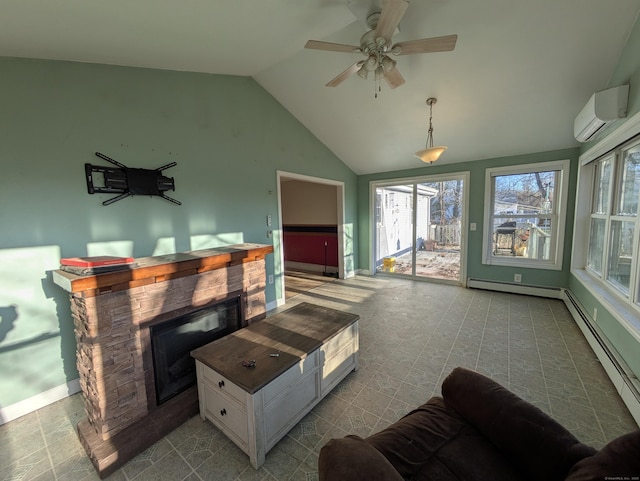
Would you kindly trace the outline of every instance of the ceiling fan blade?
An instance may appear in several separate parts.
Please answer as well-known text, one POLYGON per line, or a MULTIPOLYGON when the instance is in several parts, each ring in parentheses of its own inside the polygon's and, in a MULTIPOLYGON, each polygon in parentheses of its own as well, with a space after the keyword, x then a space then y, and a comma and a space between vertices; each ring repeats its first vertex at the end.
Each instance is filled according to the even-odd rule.
POLYGON ((326 87, 336 87, 349 77, 358 71, 364 62, 365 61, 360 61, 355 63, 348 68, 326 84, 326 87))
POLYGON ((360 53, 360 47, 356 46, 319 41, 314 40, 310 40, 305 44, 305 48, 329 51, 349 53, 360 53))
POLYGON ((458 36, 456 35, 444 36, 401 42, 393 45, 391 52, 397 55, 404 55, 422 53, 450 51, 455 48, 458 36))
POLYGON ((400 86, 405 83, 405 80, 397 68, 394 68, 388 72, 384 72, 384 76, 390 88, 394 89, 400 86))
POLYGON ((376 27, 375 38, 383 37, 389 42, 397 27, 405 13, 409 5, 408 0, 385 0, 383 4, 382 11, 376 27))

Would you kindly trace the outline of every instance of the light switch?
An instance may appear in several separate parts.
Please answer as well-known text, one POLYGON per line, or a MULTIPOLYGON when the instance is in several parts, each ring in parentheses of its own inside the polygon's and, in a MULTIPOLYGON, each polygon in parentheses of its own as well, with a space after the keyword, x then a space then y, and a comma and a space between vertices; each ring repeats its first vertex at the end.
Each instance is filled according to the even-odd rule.
POLYGON ((472 231, 476 231, 477 227, 476 223, 474 222, 472 223, 470 223, 470 230, 472 231))

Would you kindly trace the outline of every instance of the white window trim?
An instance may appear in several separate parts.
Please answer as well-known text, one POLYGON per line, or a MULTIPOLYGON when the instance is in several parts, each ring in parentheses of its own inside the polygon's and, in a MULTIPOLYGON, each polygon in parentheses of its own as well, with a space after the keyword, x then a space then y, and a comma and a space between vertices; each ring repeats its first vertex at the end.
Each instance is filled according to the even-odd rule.
POLYGON ((595 300, 603 306, 627 331, 636 341, 640 342, 640 311, 637 306, 630 303, 622 298, 605 284, 596 279, 585 267, 587 258, 588 239, 591 209, 591 200, 593 196, 593 168, 586 168, 587 165, 640 133, 640 111, 635 114, 621 125, 580 155, 578 173, 572 248, 571 273, 595 300))
POLYGON ((485 184, 484 215, 482 264, 552 270, 561 270, 563 262, 564 240, 567 210, 568 189, 570 174, 570 159, 492 168, 485 169, 485 184), (553 170, 560 170, 560 189, 557 189, 555 203, 559 208, 555 230, 555 242, 552 248, 553 253, 552 259, 547 261, 530 259, 521 257, 501 257, 492 255, 492 240, 493 232, 491 227, 492 191, 492 177, 496 176, 528 173, 553 170))
MULTIPOLYGON (((624 311, 628 309, 640 314, 640 291, 638 285, 640 281, 640 273, 638 273, 638 258, 640 254, 640 236, 634 234, 634 243, 632 250, 631 276, 627 292, 607 277, 610 262, 608 253, 610 249, 611 221, 628 221, 633 220, 637 229, 640 224, 640 220, 638 215, 630 217, 622 215, 610 214, 613 204, 618 202, 617 198, 622 180, 622 170, 619 163, 624 162, 622 154, 630 146, 631 138, 617 146, 608 154, 592 160, 587 164, 581 165, 578 178, 579 182, 579 187, 576 199, 585 199, 584 203, 580 205, 576 204, 576 215, 584 212, 584 204, 589 204, 588 221, 583 227, 586 234, 584 244, 580 244, 575 252, 571 272, 577 277, 583 280, 582 271, 591 279, 590 285, 598 286, 598 289, 589 289, 594 296, 600 291, 607 291, 613 299, 617 299, 619 303, 617 309, 624 311), (602 272, 598 273, 588 266, 589 239, 591 219, 601 216, 592 213, 594 196, 595 180, 597 173, 594 163, 609 158, 614 162, 615 173, 611 177, 609 208, 609 212, 601 217, 606 220, 605 241, 605 254, 602 260, 602 272), (587 182, 591 183, 587 193, 580 192, 580 186, 587 182), (581 258, 582 262, 578 263, 581 258)), ((629 318, 620 318, 621 322, 638 330, 637 313, 635 322, 629 322, 629 318)), ((577 239, 574 234, 574 245, 577 239)), ((638 145, 636 140, 632 145, 638 145)), ((585 287, 589 287, 584 281, 585 287)))

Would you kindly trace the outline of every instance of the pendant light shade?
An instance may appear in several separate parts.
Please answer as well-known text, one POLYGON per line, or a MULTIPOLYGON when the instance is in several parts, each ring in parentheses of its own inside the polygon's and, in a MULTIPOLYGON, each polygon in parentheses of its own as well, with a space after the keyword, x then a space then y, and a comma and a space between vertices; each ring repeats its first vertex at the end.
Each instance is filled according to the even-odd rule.
POLYGON ((446 146, 435 146, 434 148, 433 141, 432 110, 432 106, 437 102, 437 98, 430 98, 425 101, 429 107, 429 125, 426 148, 415 153, 415 156, 424 162, 430 164, 438 160, 442 154, 447 148, 446 146))
POLYGON ((415 153, 415 156, 419 158, 426 163, 432 163, 438 160, 442 154, 447 148, 446 146, 435 146, 437 147, 432 147, 421 150, 415 153))

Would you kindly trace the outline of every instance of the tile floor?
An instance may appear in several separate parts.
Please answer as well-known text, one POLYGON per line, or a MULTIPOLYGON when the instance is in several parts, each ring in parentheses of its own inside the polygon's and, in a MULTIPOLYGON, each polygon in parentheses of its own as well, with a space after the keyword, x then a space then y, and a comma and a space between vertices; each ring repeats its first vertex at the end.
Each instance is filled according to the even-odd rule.
MULTIPOLYGON (((360 370, 352 373, 268 454, 264 465, 257 471, 250 466, 247 457, 210 424, 195 417, 128 463, 109 477, 110 481, 181 481, 317 480, 317 456, 322 445, 331 438, 353 433, 365 436, 383 428, 439 391, 442 380, 455 366, 465 366, 487 374, 556 418, 584 442, 600 447, 613 437, 638 428, 561 301, 477 290, 399 279, 359 277, 349 280, 337 280, 290 299, 281 309, 306 301, 360 314, 360 370)), ((77 439, 73 426, 84 416, 80 395, 74 395, 0 427, 0 480, 93 480, 98 478, 77 439)))

